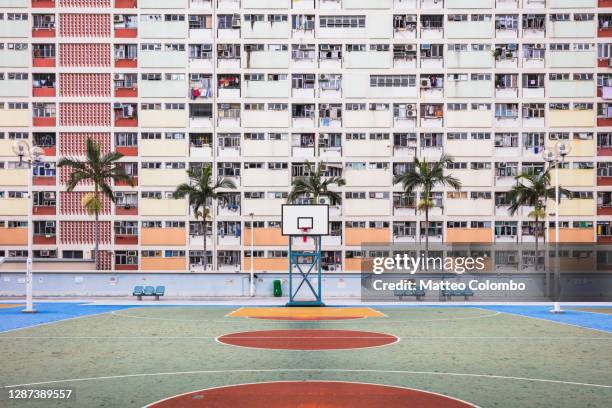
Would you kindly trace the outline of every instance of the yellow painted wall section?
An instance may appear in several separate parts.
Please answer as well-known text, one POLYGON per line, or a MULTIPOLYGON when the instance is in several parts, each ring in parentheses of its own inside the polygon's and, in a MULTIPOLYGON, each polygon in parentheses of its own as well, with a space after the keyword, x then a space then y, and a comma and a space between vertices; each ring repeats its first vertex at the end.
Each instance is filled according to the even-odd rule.
POLYGON ((185 271, 187 266, 187 260, 183 257, 178 257, 174 258, 141 258, 141 270, 158 271, 185 271))
MULTIPOLYGON (((255 228, 253 231, 253 238, 255 246, 284 246, 288 245, 288 237, 282 236, 282 232, 280 228, 255 228)), ((245 229, 243 234, 244 240, 244 245, 247 246, 251 245, 251 229, 245 229)), ((257 259, 256 262, 257 265, 257 259)))
POLYGON ((18 110, 0 109, 0 127, 26 127, 30 126, 31 120, 31 110, 18 110))
POLYGON ((5 186, 27 186, 28 169, 0 169, 0 185, 5 186))
MULTIPOLYGON (((595 199, 562 199, 560 205, 560 209, 559 216, 591 216, 595 215, 595 199)), ((556 210, 556 204, 554 200, 549 200, 547 206, 548 206, 547 210, 549 214, 554 214, 556 210)))
POLYGON ((185 169, 141 169, 139 180, 141 186, 170 186, 175 187, 182 183, 187 183, 187 174, 185 169))
POLYGON ((156 157, 184 157, 188 155, 188 142, 185 140, 168 140, 164 139, 162 140, 141 140, 139 146, 139 151, 141 156, 156 157))
MULTIPOLYGON (((594 169, 559 169, 559 173, 560 185, 563 187, 592 187, 595 183, 596 180, 595 177, 596 174, 594 169)), ((555 170, 551 170, 551 185, 555 186, 556 182, 555 170)))
POLYGON ((349 258, 345 260, 344 271, 358 272, 365 271, 372 271, 373 267, 373 262, 372 258, 349 258))
POLYGON ((446 238, 445 242, 450 243, 491 243, 493 240, 493 232, 491 228, 449 228, 446 232, 446 238))
POLYGON ((347 228, 345 233, 346 235, 346 245, 353 246, 358 246, 363 244, 372 243, 389 243, 391 240, 390 229, 386 228, 347 228))
POLYGON ((141 199, 140 206, 140 214, 146 216, 157 216, 174 215, 179 216, 186 215, 187 209, 187 201, 184 199, 173 200, 175 199, 141 199))
POLYGON ((186 228, 141 228, 141 239, 142 245, 186 245, 186 228))
MULTIPOLYGON (((560 228, 559 233, 559 242, 564 243, 585 243, 596 242, 595 233, 594 228, 560 228)), ((555 235, 556 237, 555 230, 552 226, 549 230, 548 239, 549 242, 556 242, 555 235)))
POLYGON ((4 199, 0 199, 0 215, 5 216, 12 216, 16 215, 27 216, 28 214, 28 199, 19 199, 8 198, 4 199))
MULTIPOLYGON (((284 258, 255 258, 254 263, 254 270, 259 271, 288 271, 288 259, 284 258)), ((251 264, 250 257, 244 257, 244 270, 246 271, 250 270, 251 264)))
POLYGON ((595 126, 595 111, 591 110, 568 110, 564 111, 552 110, 548 112, 549 118, 549 127, 591 127, 595 126))
POLYGON ((27 245, 28 237, 28 228, 0 228, 0 245, 27 245))

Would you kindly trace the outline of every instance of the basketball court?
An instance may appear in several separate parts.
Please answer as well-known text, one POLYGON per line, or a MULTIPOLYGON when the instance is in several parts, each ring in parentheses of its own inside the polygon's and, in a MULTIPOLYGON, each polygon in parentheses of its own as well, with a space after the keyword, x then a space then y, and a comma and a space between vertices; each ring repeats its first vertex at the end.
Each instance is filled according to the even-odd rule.
MULTIPOLYGON (((37 325, 26 324, 33 315, 23 315, 18 307, 0 309, 0 354, 8 357, 0 367, 0 386, 5 396, 9 389, 48 388, 72 388, 77 399, 60 403, 67 407, 89 406, 156 407, 381 407, 391 406, 414 407, 543 407, 608 406, 612 396, 612 320, 609 315, 568 309, 566 316, 550 318, 546 306, 500 307, 381 306, 331 307, 308 310, 281 307, 151 306, 127 306, 55 302, 35 304, 39 312, 37 325), (7 330, 3 323, 21 321, 22 328, 7 330)), ((19 402, 2 399, 2 407, 40 406, 40 402, 19 402)))

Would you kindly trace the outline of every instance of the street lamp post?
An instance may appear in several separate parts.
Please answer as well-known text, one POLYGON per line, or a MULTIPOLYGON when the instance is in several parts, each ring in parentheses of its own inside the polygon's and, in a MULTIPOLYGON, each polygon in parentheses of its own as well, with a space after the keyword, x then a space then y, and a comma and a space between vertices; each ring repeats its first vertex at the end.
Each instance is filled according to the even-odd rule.
POLYGON ((250 260, 250 297, 254 297, 255 293, 254 270, 254 213, 250 213, 249 215, 251 219, 250 232, 250 239, 251 243, 250 248, 251 255, 250 260))
POLYGON ((563 166, 565 162, 565 158, 571 151, 571 145, 561 142, 557 142, 554 147, 554 151, 545 151, 543 154, 544 160, 548 162, 551 166, 554 162, 555 168, 555 256, 554 285, 553 296, 554 298, 553 309, 549 312, 557 314, 564 313, 560 305, 560 252, 559 248, 560 234, 559 218, 560 194, 559 168, 563 166))
MULTIPOLYGON (((33 175, 28 171, 27 183, 28 205, 28 231, 27 250, 28 256, 26 262, 26 275, 25 279, 26 291, 26 308, 21 312, 28 313, 37 313, 33 306, 33 252, 32 248, 33 244, 33 225, 31 212, 33 205, 32 180, 33 175)), ((19 140, 14 143, 12 147, 13 152, 19 157, 19 167, 21 168, 25 161, 29 169, 33 169, 35 164, 41 162, 44 154, 43 150, 38 147, 31 147, 27 141, 23 140, 19 140)))

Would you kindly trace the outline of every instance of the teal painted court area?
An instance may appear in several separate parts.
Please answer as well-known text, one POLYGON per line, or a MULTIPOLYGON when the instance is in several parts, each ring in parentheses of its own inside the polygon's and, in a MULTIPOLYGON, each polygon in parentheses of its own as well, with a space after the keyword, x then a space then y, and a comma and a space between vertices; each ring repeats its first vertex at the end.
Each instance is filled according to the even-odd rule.
MULTIPOLYGON (((435 306, 371 307, 381 312, 381 316, 340 320, 275 320, 228 316, 240 307, 180 306, 107 306, 78 303, 37 303, 38 315, 27 315, 20 312, 21 308, 0 308, 0 355, 7 356, 0 367, 0 387, 3 398, 10 388, 74 388, 78 400, 62 402, 60 407, 139 407, 181 394, 230 385, 279 381, 337 381, 397 386, 440 394, 483 407, 609 407, 612 399, 612 315, 570 310, 564 315, 551 316, 546 306, 439 307, 435 306), (395 336, 399 340, 377 347, 318 350, 253 348, 221 343, 217 338, 238 333, 248 339, 248 332, 264 333, 278 343, 277 333, 299 345, 300 335, 324 334, 342 342, 344 332, 364 332, 364 337, 386 335, 395 336)), ((1 400, 1 407, 37 407, 41 404, 1 400)))

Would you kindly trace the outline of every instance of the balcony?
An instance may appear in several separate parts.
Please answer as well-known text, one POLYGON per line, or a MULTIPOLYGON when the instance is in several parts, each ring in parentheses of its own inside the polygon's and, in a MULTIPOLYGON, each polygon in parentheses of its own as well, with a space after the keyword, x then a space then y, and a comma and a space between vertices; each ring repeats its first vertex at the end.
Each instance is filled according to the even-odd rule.
MULTIPOLYGON (((0 216, 28 216, 28 198, 0 198, 0 216)), ((4 180, 2 180, 2 184, 4 185, 4 180)))
POLYGON ((142 198, 140 201, 140 215, 145 216, 183 216, 187 215, 187 201, 184 199, 156 199, 142 198))
MULTIPOLYGON (((33 74, 32 91, 32 95, 35 97, 56 97, 56 80, 55 74, 33 74)), ((12 81, 7 81, 8 85, 12 81)))
MULTIPOLYGON (((186 21, 165 21, 161 18, 169 16, 157 15, 141 15, 139 23, 139 37, 145 39, 178 39, 185 38, 187 33, 187 25, 186 21), (153 17, 159 17, 159 19, 153 19, 153 17)), ((168 8, 165 4, 163 8, 168 8)))
POLYGON ((28 38, 30 35, 30 25, 28 20, 8 20, 2 19, 0 22, 0 37, 3 37, 4 39, 11 38, 28 38))
POLYGON ((0 227, 0 246, 24 246, 28 244, 28 228, 12 228, 0 227))
POLYGON ((282 246, 286 247, 288 244, 288 237, 282 235, 280 228, 268 227, 270 228, 256 228, 251 232, 251 228, 245 228, 243 233, 244 241, 244 246, 246 247, 251 245, 251 233, 253 236, 253 246, 282 246))
POLYGON ((44 235, 38 234, 34 234, 33 237, 33 244, 36 245, 55 245, 56 243, 56 235, 54 234, 48 234, 44 235))
MULTIPOLYGON (((475 199, 465 198, 455 199, 447 198, 445 201, 445 213, 449 216, 489 216, 493 214, 494 203, 492 199, 475 199)), ((471 242, 469 241, 455 241, 458 242, 471 242)), ((473 241, 477 243, 481 241, 473 241)))
POLYGON ((119 234, 115 233, 115 242, 114 240, 115 245, 123 246, 128 245, 138 245, 138 235, 119 234))
POLYGON ((595 49, 592 46, 591 49, 583 50, 550 50, 546 59, 550 68, 592 68, 595 60, 597 58, 595 49))
POLYGON ((183 246, 187 244, 186 232, 186 228, 170 228, 166 227, 164 228, 142 228, 140 236, 141 240, 141 245, 146 246, 183 246))
MULTIPOLYGON (((560 185, 566 188, 575 187, 591 187, 595 185, 596 179, 595 180, 596 174, 594 169, 567 169, 561 168, 559 171, 559 175, 560 185)), ((551 171, 551 185, 555 185, 556 181, 556 171, 551 171)), ((583 200, 573 199, 575 200, 566 200, 569 201, 576 202, 585 201, 583 200)))
POLYGON ((138 120, 137 109, 136 104, 115 103, 113 106, 114 118, 114 127, 138 127, 138 120))
MULTIPOLYGON (((391 215, 391 199, 345 199, 343 202, 342 214, 349 216, 367 217, 374 216, 387 216, 391 215)), ((388 186, 388 183, 384 184, 388 186)))
POLYGON ((188 181, 186 171, 183 169, 148 169, 144 168, 140 170, 140 186, 164 186, 175 187, 188 181))
MULTIPOLYGON (((391 242, 391 230, 388 228, 345 228, 345 238, 347 246, 360 246, 370 244, 387 244, 391 242)), ((348 261, 347 263, 347 269, 348 267, 348 261)))
POLYGON ((548 115, 549 125, 550 127, 559 128, 586 127, 594 127, 596 122, 595 119, 595 114, 594 110, 549 110, 548 115))
POLYGON ((187 270, 187 262, 185 256, 181 257, 142 257, 141 262, 140 269, 144 271, 177 271, 183 272, 187 270))
POLYGON ((446 233, 446 243, 493 243, 493 232, 492 228, 447 228, 446 233))
POLYGON ((155 140, 141 139, 139 149, 140 155, 144 157, 187 157, 189 154, 188 147, 188 143, 184 140, 165 139, 159 140, 155 140))
POLYGON ((32 0, 32 8, 55 8, 55 0, 32 0))
POLYGON ((140 115, 140 126, 144 128, 182 128, 187 127, 187 119, 185 110, 175 109, 167 109, 163 110, 141 110, 140 115))
MULTIPOLYGON (((596 203, 594 199, 561 199, 559 210, 559 215, 571 217, 580 216, 590 217, 596 215, 596 203)), ((547 207, 547 212, 550 214, 555 214, 556 210, 556 204, 554 200, 548 200, 547 207)))

